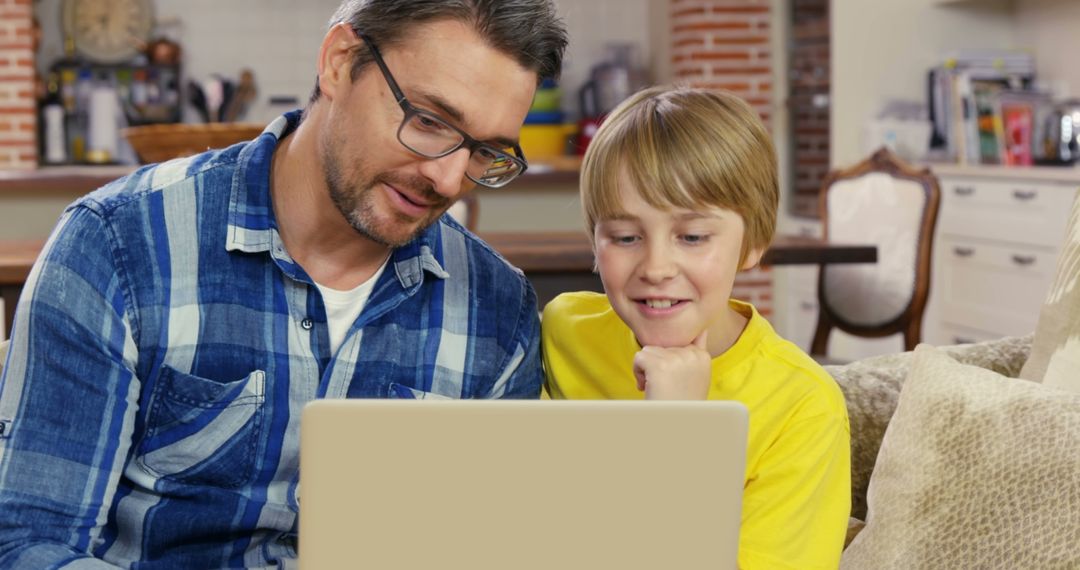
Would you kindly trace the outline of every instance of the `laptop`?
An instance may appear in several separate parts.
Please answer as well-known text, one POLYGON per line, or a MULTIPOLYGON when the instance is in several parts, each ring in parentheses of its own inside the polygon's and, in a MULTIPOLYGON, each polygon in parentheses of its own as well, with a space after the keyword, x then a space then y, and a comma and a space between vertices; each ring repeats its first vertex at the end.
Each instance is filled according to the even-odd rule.
POLYGON ((739 402, 347 400, 317 400, 304 408, 301 427, 299 564, 302 570, 349 568, 392 569, 580 569, 736 568, 748 422, 748 410, 739 402))

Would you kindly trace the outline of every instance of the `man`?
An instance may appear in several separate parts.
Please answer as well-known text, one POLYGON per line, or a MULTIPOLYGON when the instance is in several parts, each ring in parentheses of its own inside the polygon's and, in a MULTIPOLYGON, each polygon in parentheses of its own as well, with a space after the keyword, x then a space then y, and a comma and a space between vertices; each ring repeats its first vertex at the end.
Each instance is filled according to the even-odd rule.
POLYGON ((515 141, 540 78, 557 75, 566 38, 550 0, 350 0, 341 5, 320 48, 316 91, 304 112, 281 117, 253 142, 139 170, 78 201, 65 212, 27 284, 12 334, 11 352, 0 382, 0 568, 98 567, 185 568, 289 566, 296 556, 299 420, 303 404, 321 397, 537 397, 541 380, 535 295, 525 278, 443 212, 475 184, 502 187, 527 166, 515 141))

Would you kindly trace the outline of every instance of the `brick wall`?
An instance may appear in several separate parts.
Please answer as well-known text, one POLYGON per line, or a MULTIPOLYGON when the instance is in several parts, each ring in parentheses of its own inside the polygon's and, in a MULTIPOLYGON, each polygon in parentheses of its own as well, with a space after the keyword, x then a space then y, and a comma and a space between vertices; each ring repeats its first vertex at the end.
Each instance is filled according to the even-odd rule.
MULTIPOLYGON (((669 0, 671 12, 672 61, 675 81, 699 87, 727 89, 736 93, 752 105, 760 114, 766 125, 771 128, 772 88, 771 17, 770 0, 669 0)), ((772 274, 768 268, 760 268, 747 272, 739 273, 732 296, 753 303, 764 316, 769 317, 773 313, 772 274)))
POLYGON ((34 85, 33 9, 31 0, 0 0, 0 169, 24 169, 33 168, 37 166, 36 104, 34 85))

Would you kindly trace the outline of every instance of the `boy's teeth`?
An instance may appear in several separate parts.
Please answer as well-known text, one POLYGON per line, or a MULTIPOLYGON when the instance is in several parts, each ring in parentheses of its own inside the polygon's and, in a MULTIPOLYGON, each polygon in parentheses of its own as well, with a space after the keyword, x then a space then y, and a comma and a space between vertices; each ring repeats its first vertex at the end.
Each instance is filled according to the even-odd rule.
POLYGON ((672 300, 646 300, 646 304, 651 308, 659 309, 663 309, 670 308, 672 304, 672 300))

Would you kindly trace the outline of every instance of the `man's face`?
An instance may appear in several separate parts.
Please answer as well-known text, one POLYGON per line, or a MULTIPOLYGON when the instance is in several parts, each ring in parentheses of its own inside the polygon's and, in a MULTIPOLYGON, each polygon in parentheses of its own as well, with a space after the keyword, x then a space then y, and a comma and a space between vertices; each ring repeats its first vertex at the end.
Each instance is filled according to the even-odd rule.
MULTIPOLYGON (((739 265, 745 225, 740 215, 730 210, 715 207, 659 209, 647 204, 627 175, 619 174, 619 201, 624 213, 614 218, 601 220, 595 225, 594 236, 597 265, 604 288, 614 310, 633 332, 641 346, 679 347, 689 345, 702 331, 709 329, 709 340, 726 338, 723 328, 730 310, 728 302, 739 265)), ((756 262, 756 253, 748 264, 756 262)))
MULTIPOLYGON (((464 147, 438 159, 423 158, 404 147, 396 136, 404 114, 375 63, 366 67, 356 82, 344 88, 341 95, 332 99, 327 122, 321 127, 319 148, 331 201, 357 232, 377 243, 393 247, 405 244, 440 217, 454 202, 474 186, 465 176, 470 151, 464 147)), ((454 21, 440 21, 416 26, 403 42, 381 49, 386 65, 413 106, 432 112, 480 141, 516 140, 536 89, 536 74, 485 43, 468 25, 454 21)), ((358 39, 358 49, 366 49, 358 39)))

